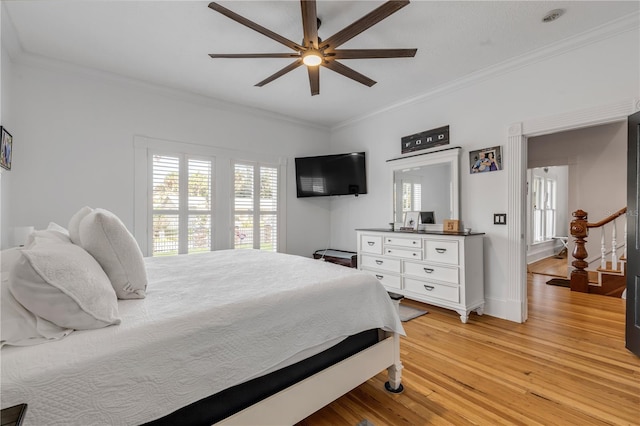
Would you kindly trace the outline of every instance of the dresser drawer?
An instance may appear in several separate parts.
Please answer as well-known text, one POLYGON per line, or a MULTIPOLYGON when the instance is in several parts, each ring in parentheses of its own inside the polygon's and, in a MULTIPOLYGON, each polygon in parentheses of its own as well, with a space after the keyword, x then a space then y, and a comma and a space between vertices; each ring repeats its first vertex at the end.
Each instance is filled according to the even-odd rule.
POLYGON ((386 287, 394 288, 399 289, 401 288, 401 280, 399 275, 396 275, 382 272, 372 271, 366 271, 374 276, 386 287))
POLYGON ((384 241, 386 245, 390 245, 402 247, 422 248, 422 239, 418 238, 409 238, 389 237, 385 237, 384 241))
POLYGON ((385 255, 398 257, 408 259, 422 260, 422 250, 411 250, 388 247, 385 247, 385 255))
POLYGON ((458 265, 459 261, 458 248, 458 241, 431 240, 427 240, 425 246, 425 259, 431 261, 442 263, 458 265))
POLYGON ((411 292, 424 296, 436 298, 456 303, 459 303, 459 288, 457 287, 417 280, 405 277, 404 282, 404 289, 411 292))
POLYGON ((400 273, 401 261, 398 259, 393 259, 385 257, 377 256, 371 256, 363 255, 361 258, 361 264, 363 268, 380 270, 398 273, 400 273))
POLYGON ((379 254, 383 254, 383 246, 382 242, 383 240, 382 236, 368 235, 361 235, 361 251, 364 253, 379 254))
POLYGON ((421 263, 405 262, 404 269, 405 274, 412 275, 420 278, 447 282, 455 285, 459 284, 459 269, 456 267, 451 267, 427 264, 421 263))

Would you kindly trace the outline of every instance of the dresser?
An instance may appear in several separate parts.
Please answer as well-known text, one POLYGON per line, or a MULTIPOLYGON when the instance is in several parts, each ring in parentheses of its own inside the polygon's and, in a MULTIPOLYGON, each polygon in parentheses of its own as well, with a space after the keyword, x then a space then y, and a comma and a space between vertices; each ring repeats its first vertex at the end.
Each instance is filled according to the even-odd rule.
POLYGON ((470 312, 475 311, 482 316, 484 308, 484 284, 483 233, 447 233, 439 231, 419 231, 409 232, 374 229, 358 229, 357 234, 357 246, 358 268, 374 275, 385 287, 388 291, 401 294, 408 298, 456 311, 463 323, 467 322, 470 312))

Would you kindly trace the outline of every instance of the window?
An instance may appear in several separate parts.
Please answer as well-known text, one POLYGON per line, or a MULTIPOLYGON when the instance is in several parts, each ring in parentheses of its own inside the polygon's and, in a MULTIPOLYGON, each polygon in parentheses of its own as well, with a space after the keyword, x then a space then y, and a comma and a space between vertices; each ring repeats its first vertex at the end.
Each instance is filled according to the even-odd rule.
POLYGON ((278 179, 278 167, 253 163, 238 162, 233 164, 234 174, 233 183, 234 210, 233 215, 235 224, 234 229, 233 244, 234 248, 251 248, 272 251, 278 251, 278 212, 279 208, 278 179))
POLYGON ((533 242, 540 242, 552 239, 555 234, 556 220, 556 179, 539 176, 534 176, 533 183, 534 183, 532 196, 533 204, 533 242))
POLYGON ((164 155, 154 153, 151 157, 153 203, 151 224, 152 256, 191 253, 212 250, 212 230, 213 160, 191 157, 184 154, 164 155))

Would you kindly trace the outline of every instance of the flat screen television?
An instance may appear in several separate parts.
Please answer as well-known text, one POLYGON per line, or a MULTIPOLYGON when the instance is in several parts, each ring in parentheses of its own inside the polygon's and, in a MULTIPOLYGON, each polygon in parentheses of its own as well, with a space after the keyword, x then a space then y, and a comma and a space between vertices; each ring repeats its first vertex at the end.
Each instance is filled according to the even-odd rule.
POLYGON ((308 197, 346 195, 367 194, 366 178, 365 157, 365 152, 355 152, 342 154, 308 157, 295 158, 297 193, 297 198, 308 197))

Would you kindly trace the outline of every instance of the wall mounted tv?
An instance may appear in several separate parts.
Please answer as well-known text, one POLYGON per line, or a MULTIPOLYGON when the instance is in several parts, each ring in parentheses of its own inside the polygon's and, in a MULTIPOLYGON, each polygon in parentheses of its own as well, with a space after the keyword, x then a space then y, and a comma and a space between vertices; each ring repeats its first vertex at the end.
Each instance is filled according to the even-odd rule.
POLYGON ((310 157, 295 158, 297 193, 297 198, 306 197, 345 195, 367 194, 365 160, 365 152, 360 152, 342 154, 310 157))

